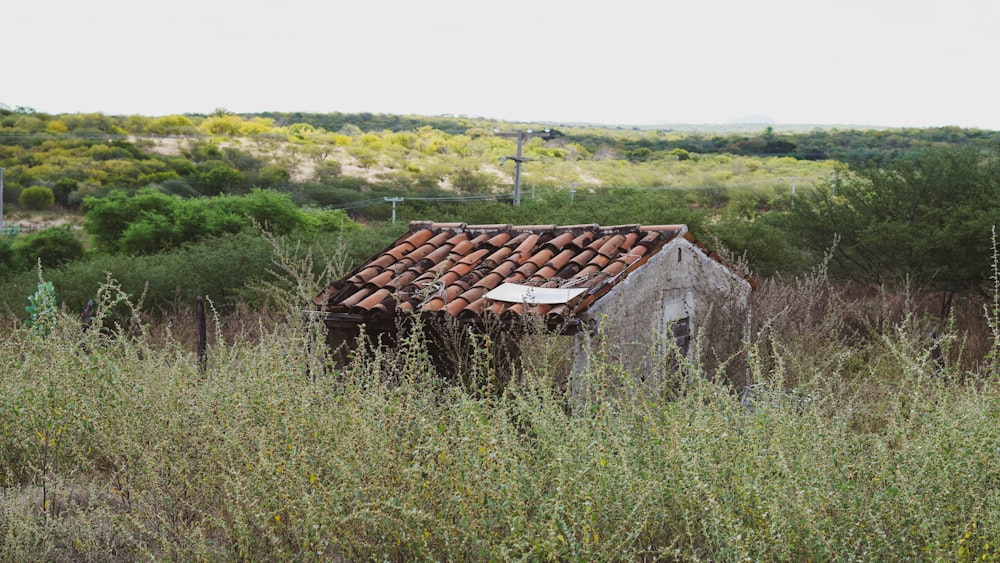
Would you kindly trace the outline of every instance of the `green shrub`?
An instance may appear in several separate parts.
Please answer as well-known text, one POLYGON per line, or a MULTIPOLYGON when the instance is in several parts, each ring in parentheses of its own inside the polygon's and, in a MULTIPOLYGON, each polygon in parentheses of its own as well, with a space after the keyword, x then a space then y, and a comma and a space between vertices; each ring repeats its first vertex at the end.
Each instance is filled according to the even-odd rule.
POLYGON ((71 195, 78 189, 78 182, 72 178, 63 176, 55 181, 53 191, 55 202, 56 203, 64 206, 69 204, 71 195))
POLYGON ((797 241, 787 232, 772 224, 766 215, 752 222, 733 219, 711 225, 707 230, 717 238, 723 247, 736 256, 744 258, 754 271, 754 275, 769 277, 777 273, 797 273, 809 265, 809 257, 798 248, 797 241))
POLYGON ((163 193, 170 195, 174 195, 186 198, 191 198, 198 197, 199 193, 185 180, 181 179, 169 179, 157 183, 156 188, 163 193))
MULTIPOLYGON (((239 233, 210 238, 175 249, 150 255, 104 254, 50 268, 46 266, 45 277, 56 286, 61 301, 71 310, 79 312, 105 282, 109 272, 116 279, 125 293, 135 299, 144 294, 144 311, 158 315, 193 304, 198 295, 209 296, 220 310, 230 310, 247 295, 247 287, 272 278, 274 248, 257 231, 247 230, 239 233)), ((296 236, 296 242, 303 242, 294 251, 295 256, 301 257, 311 250, 317 257, 329 256, 344 248, 344 268, 352 267, 381 249, 405 231, 405 225, 389 228, 359 229, 342 232, 318 232, 296 236)), ((0 310, 21 311, 24 297, 33 291, 39 276, 30 270, 0 278, 0 310)), ((326 263, 315 263, 314 268, 322 268, 326 263)), ((29 261, 26 268, 35 263, 29 261)))
POLYGON ((173 226, 165 215, 147 214, 139 221, 131 223, 122 234, 119 242, 121 251, 132 254, 151 254, 175 245, 174 230, 173 226))
POLYGON ((323 182, 333 180, 339 178, 342 173, 342 165, 339 161, 331 159, 326 159, 321 162, 317 163, 314 169, 314 179, 319 182, 323 182))
POLYGON ((53 192, 50 188, 43 186, 32 186, 22 190, 18 198, 20 205, 29 210, 38 211, 48 210, 55 204, 55 197, 53 192))
POLYGON ((99 248, 106 252, 123 252, 135 254, 150 254, 207 238, 251 229, 255 223, 272 232, 281 235, 303 230, 333 231, 356 226, 342 211, 306 212, 298 208, 288 194, 264 190, 255 190, 245 196, 221 196, 214 198, 185 199, 147 188, 132 196, 117 191, 105 198, 88 198, 85 202, 85 228, 94 238, 99 248))
POLYGON ((269 188, 279 188, 288 185, 291 179, 291 174, 286 166, 275 164, 271 164, 262 167, 259 173, 259 177, 262 185, 269 188))
POLYGON ((14 248, 18 256, 18 263, 35 265, 39 260, 44 268, 48 268, 79 259, 84 256, 84 248, 82 244, 73 234, 70 227, 53 227, 45 229, 36 233, 20 237, 14 242, 14 248))
POLYGON ((152 212, 161 211, 171 204, 170 196, 146 189, 139 192, 134 198, 121 191, 114 191, 103 197, 89 197, 83 200, 82 208, 85 213, 84 229, 93 237, 99 249, 106 252, 114 252, 119 250, 121 236, 142 211, 152 212))
POLYGON ((8 275, 20 270, 19 258, 13 244, 13 239, 0 232, 0 277, 5 277, 8 275))
POLYGON ((492 192, 497 183, 497 178, 491 174, 461 168, 455 171, 451 174, 449 179, 456 190, 461 193, 468 194, 483 194, 492 192))
POLYGON ((220 197, 210 201, 209 205, 214 210, 248 218, 247 225, 251 221, 265 227, 268 231, 280 234, 286 234, 305 226, 305 217, 288 195, 268 190, 255 189, 250 194, 243 196, 230 196, 220 197))
POLYGON ((244 180, 243 172, 214 160, 212 165, 198 174, 196 187, 203 195, 212 196, 228 193, 236 193, 242 191, 242 187, 244 180))
POLYGON ((303 211, 304 215, 304 228, 309 231, 329 233, 352 230, 360 227, 351 220, 343 210, 336 210, 307 209, 303 211))

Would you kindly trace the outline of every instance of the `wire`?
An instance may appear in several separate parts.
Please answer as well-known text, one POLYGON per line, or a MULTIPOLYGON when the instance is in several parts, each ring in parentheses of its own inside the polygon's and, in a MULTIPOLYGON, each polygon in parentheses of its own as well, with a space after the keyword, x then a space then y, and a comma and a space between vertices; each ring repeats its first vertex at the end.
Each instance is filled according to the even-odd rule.
MULTIPOLYGON (((508 200, 513 198, 508 194, 486 194, 482 195, 451 196, 429 197, 406 197, 402 198, 403 201, 412 200, 410 201, 464 202, 508 200)), ((339 209, 344 210, 361 208, 390 202, 383 198, 375 199, 362 200, 327 206, 326 209, 339 209)))

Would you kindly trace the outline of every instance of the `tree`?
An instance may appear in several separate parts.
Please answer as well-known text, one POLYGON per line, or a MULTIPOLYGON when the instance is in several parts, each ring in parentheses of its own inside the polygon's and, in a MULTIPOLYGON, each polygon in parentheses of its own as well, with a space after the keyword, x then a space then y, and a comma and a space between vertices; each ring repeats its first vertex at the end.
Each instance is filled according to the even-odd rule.
POLYGON ((68 204, 71 194, 77 190, 78 185, 77 181, 64 175, 55 181, 53 191, 55 202, 64 206, 68 204))
POLYGON ((49 209, 55 204, 55 198, 53 192, 50 188, 43 186, 32 186, 23 190, 19 196, 19 203, 26 209, 34 211, 41 211, 49 209))
POLYGON ((291 180, 291 173, 286 166, 279 164, 270 164, 265 166, 260 170, 259 177, 261 182, 264 187, 268 187, 275 188, 287 186, 291 180))
POLYGON ((899 158, 884 166, 860 168, 817 189, 810 198, 801 198, 791 217, 793 229, 812 251, 819 253, 840 237, 832 258, 837 270, 860 280, 879 283, 908 276, 919 285, 944 292, 946 309, 953 293, 979 288, 988 276, 991 229, 1000 215, 1000 160, 997 153, 986 153, 971 147, 932 149, 912 157, 899 158))
POLYGON ((342 173, 342 166, 340 162, 332 159, 328 159, 316 164, 314 168, 314 178, 317 182, 321 182, 338 179, 342 173))
POLYGON ((198 183, 197 187, 202 194, 207 195, 218 195, 224 193, 231 193, 237 191, 241 188, 244 180, 243 174, 238 170, 220 162, 216 162, 206 170, 202 172, 198 175, 198 183))
POLYGON ((309 135, 315 133, 315 129, 312 125, 305 123, 294 123, 288 127, 288 134, 303 140, 309 135))
POLYGON ((358 166, 364 169, 368 169, 379 164, 379 153, 368 147, 363 146, 359 146, 349 149, 349 154, 355 158, 358 166))
POLYGON ((232 137, 240 134, 241 129, 245 124, 243 120, 238 116, 229 114, 231 115, 222 115, 209 118, 202 123, 200 128, 207 133, 214 135, 228 136, 232 137))
POLYGON ((450 175, 450 180, 456 191, 466 194, 483 194, 491 192, 496 182, 496 177, 489 174, 473 171, 468 169, 460 168, 450 175))

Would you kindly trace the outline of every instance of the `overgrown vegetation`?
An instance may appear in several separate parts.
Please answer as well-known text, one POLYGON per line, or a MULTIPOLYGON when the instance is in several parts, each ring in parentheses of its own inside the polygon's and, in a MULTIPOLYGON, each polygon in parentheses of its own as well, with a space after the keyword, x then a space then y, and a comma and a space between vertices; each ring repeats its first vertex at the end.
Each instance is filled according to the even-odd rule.
POLYGON ((512 142, 493 128, 525 126, 467 119, 335 114, 164 116, 47 115, 0 109, 0 166, 5 167, 5 216, 13 225, 0 239, 0 560, 93 560, 176 559, 219 560, 1000 560, 1000 392, 1000 280, 994 222, 1000 209, 995 132, 956 129, 872 131, 648 131, 557 126, 526 143, 521 207, 480 198, 510 193, 512 142), (537 333, 520 344, 526 358, 510 382, 493 387, 490 336, 457 335, 479 345, 459 358, 466 378, 450 383, 438 376, 419 323, 392 349, 363 345, 347 365, 333 365, 322 344, 324 328, 304 321, 298 310, 321 286, 400 236, 408 219, 521 224, 686 223, 699 238, 751 265, 759 282, 745 348, 747 388, 741 393, 718 380, 700 359, 666 358, 656 367, 672 385, 662 397, 628 392, 638 375, 613 364, 614 351, 597 349, 578 389, 619 390, 587 396, 570 392, 565 338, 537 333), (207 296, 213 329, 204 363, 195 354, 194 296, 207 296), (30 234, 17 231, 24 222, 66 223, 30 234), (400 198, 397 225, 389 224, 386 197, 400 198), (80 315, 89 299, 97 305, 85 322, 80 315))
MULTIPOLYGON (((942 361, 932 359, 925 320, 894 298, 859 299, 818 273, 794 280, 770 282, 755 295, 757 318, 747 349, 753 391, 741 397, 702 371, 701 362, 664 362, 660 369, 688 367, 670 398, 616 393, 577 397, 552 384, 565 361, 560 336, 535 336, 526 366, 500 396, 446 384, 436 375, 420 330, 411 331, 396 350, 377 348, 340 369, 327 364, 317 327, 299 322, 247 323, 257 335, 251 339, 224 334, 220 318, 203 368, 181 326, 152 326, 113 282, 102 287, 92 326, 110 328, 86 330, 75 317, 53 310, 29 327, 12 327, 0 346, 0 549, 5 559, 412 560, 560 559, 567 560, 994 560, 1000 556, 1000 496, 996 420, 1000 415, 995 342, 975 369, 963 369, 956 360, 965 334, 952 328, 941 332, 942 361)), ((585 377, 593 388, 628 389, 633 378, 598 353, 585 377)), ((289 280, 289 304, 321 281, 298 273, 289 280)), ((474 353, 469 366, 489 370, 489 357, 474 353)))

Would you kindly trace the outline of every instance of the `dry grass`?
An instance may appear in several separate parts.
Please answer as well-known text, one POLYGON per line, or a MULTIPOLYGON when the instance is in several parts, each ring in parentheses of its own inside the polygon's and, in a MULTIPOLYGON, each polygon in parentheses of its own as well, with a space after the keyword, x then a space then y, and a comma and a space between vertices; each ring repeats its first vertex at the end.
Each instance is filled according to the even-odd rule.
MULTIPOLYGON (((153 327, 138 314, 128 329, 82 332, 78 320, 60 314, 43 327, 11 327, 0 347, 0 556, 5 560, 511 560, 997 560, 1000 535, 1000 393, 993 375, 964 367, 973 347, 959 319, 938 329, 946 360, 943 368, 930 358, 926 336, 931 320, 918 313, 919 300, 900 294, 870 296, 831 284, 819 273, 794 280, 767 282, 758 293, 747 361, 754 388, 742 398, 710 378, 676 377, 678 388, 661 397, 612 393, 579 399, 564 392, 565 341, 540 334, 524 344, 533 354, 503 393, 476 393, 440 380, 419 329, 410 332, 395 350, 375 348, 338 370, 315 345, 319 329, 278 314, 266 322, 249 317, 216 320, 205 370, 198 365, 184 314, 153 327)), ((623 388, 634 375, 596 361, 585 375, 591 388, 623 388)), ((466 358, 470 374, 493 370, 487 353, 466 358)), ((660 369, 702 370, 698 362, 664 362, 660 369)), ((122 297, 109 286, 98 319, 122 297)))

